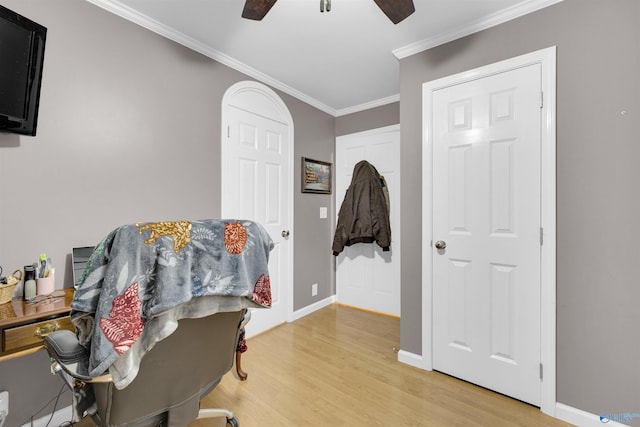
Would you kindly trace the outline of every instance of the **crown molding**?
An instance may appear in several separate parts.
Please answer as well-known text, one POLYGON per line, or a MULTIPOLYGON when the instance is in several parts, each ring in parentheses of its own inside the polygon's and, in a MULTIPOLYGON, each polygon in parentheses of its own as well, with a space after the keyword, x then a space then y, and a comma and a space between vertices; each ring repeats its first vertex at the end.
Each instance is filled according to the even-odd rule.
POLYGON ((283 83, 276 79, 202 43, 139 12, 115 0, 85 0, 103 9, 184 46, 257 80, 296 98, 334 117, 338 114, 336 110, 283 83))
MULTIPOLYGON (((399 95, 394 95, 358 105, 337 110, 293 88, 270 76, 204 44, 129 7, 116 0, 85 0, 92 4, 199 53, 291 96, 334 117, 343 116, 399 101, 399 95)), ((437 46, 516 18, 557 3, 563 0, 526 0, 521 3, 466 26, 443 33, 435 37, 418 42, 393 50, 393 54, 398 60, 437 46)))
POLYGON ((558 3, 564 0, 525 0, 525 1, 500 11, 482 19, 475 21, 468 25, 442 33, 440 35, 393 50, 392 53, 397 59, 402 59, 415 54, 466 36, 492 27, 558 3))
POLYGON ((398 94, 387 97, 361 104, 351 107, 344 108, 336 111, 335 117, 343 116, 377 107, 389 104, 396 102, 399 102, 400 98, 399 94, 398 94))

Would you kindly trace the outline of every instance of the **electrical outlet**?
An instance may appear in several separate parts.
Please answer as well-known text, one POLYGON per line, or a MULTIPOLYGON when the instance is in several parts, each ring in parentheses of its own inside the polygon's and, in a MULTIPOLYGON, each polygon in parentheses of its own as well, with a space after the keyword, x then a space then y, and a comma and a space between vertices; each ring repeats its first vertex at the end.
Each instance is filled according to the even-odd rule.
POLYGON ((311 290, 312 296, 316 296, 318 292, 318 285, 317 283, 312 285, 312 292, 311 290))
POLYGON ((4 392, 0 392, 0 427, 2 427, 8 415, 9 409, 9 393, 6 391, 2 391, 4 392))

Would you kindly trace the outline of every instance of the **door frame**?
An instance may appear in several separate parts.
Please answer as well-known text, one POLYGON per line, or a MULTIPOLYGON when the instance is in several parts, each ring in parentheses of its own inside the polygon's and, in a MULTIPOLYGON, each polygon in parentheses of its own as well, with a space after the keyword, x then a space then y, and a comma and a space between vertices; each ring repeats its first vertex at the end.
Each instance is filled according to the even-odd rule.
POLYGON ((541 248, 541 362, 543 366, 543 380, 541 384, 541 411, 555 417, 556 403, 556 47, 554 46, 527 54, 428 82, 423 84, 422 177, 422 368, 428 370, 433 370, 433 330, 433 236, 433 172, 432 97, 434 91, 533 64, 541 64, 542 109, 541 124, 541 225, 544 231, 540 234, 543 241, 541 248))
MULTIPOLYGON (((401 263, 401 205, 399 197, 401 187, 400 166, 401 144, 401 124, 394 124, 364 131, 357 132, 336 137, 335 144, 335 184, 336 182, 335 195, 336 211, 335 220, 337 225, 338 210, 346 193, 341 193, 341 190, 349 187, 350 183, 346 182, 346 187, 340 188, 338 186, 342 179, 340 170, 341 152, 338 147, 339 145, 354 139, 361 140, 371 138, 375 138, 377 136, 394 132, 398 138, 398 143, 394 148, 394 153, 397 163, 396 189, 390 189, 391 204, 395 214, 394 219, 397 219, 397 227, 393 228, 392 222, 392 250, 395 254, 392 262, 396 263, 396 267, 398 268, 397 275, 394 279, 397 281, 398 301, 398 313, 383 313, 395 316, 401 316, 401 273, 400 269, 401 263)), ((338 271, 340 266, 336 257, 335 276, 336 291, 335 298, 337 302, 342 303, 340 296, 341 294, 340 287, 338 283, 338 271)))
MULTIPOLYGON (((241 81, 229 87, 224 94, 221 105, 221 174, 220 178, 221 190, 221 217, 227 215, 230 194, 226 191, 225 179, 230 176, 229 169, 231 162, 226 158, 230 155, 227 148, 228 134, 229 108, 234 107, 285 124, 288 130, 287 135, 288 153, 287 166, 290 178, 287 190, 289 228, 293 233, 294 227, 294 145, 294 124, 292 116, 287 106, 277 93, 266 85, 256 81, 241 81)), ((286 272, 287 284, 286 322, 294 321, 293 312, 293 270, 294 238, 289 238, 289 253, 287 261, 289 267, 286 272)))

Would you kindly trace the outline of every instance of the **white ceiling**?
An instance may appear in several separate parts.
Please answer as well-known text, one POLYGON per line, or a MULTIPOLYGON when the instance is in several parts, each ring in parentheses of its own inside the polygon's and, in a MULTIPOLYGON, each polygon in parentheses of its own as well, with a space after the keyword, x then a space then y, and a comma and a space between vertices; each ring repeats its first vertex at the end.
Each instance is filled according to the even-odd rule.
POLYGON ((245 0, 86 0, 182 44, 298 98, 334 116, 338 116, 399 100, 399 59, 556 3, 562 0, 414 0, 416 12, 395 26, 371 0, 332 0, 331 12, 320 13, 320 0, 279 0, 261 22, 240 18, 245 0))

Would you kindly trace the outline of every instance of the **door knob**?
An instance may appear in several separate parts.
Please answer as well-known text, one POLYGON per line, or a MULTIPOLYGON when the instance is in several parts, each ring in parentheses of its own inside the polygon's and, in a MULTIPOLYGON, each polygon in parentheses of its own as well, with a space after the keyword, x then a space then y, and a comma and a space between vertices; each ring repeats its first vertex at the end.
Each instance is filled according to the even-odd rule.
POLYGON ((288 238, 290 233, 288 230, 284 230, 281 232, 281 236, 284 238, 288 238))
POLYGON ((444 250, 446 247, 446 242, 441 240, 439 240, 435 242, 435 245, 436 249, 440 250, 444 250))

